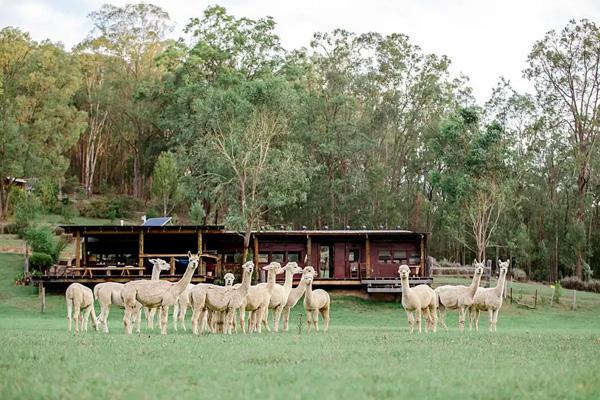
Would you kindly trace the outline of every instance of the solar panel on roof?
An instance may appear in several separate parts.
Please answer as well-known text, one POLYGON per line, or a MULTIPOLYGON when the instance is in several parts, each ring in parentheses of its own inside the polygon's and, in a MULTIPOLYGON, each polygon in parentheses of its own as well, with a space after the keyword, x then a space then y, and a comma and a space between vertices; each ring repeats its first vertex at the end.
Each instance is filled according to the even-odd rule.
POLYGON ((171 222, 172 217, 159 217, 157 218, 149 218, 144 222, 142 226, 162 226, 166 225, 170 220, 171 222))

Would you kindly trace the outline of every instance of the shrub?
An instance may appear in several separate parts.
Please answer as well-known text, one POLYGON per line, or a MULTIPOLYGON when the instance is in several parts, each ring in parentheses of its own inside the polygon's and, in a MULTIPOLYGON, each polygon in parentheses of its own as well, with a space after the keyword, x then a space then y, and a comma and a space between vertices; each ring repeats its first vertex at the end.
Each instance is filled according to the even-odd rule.
POLYGON ((29 258, 29 265, 32 270, 44 271, 53 265, 53 258, 49 254, 34 252, 29 258))
POLYGON ((38 215, 41 208, 41 204, 38 198, 34 194, 19 188, 13 188, 10 192, 10 202, 15 218, 16 231, 21 237, 25 230, 30 226, 32 222, 38 215))
POLYGON ((573 290, 586 291, 600 293, 600 280, 592 280, 584 281, 575 276, 572 276, 561 279, 561 285, 565 288, 573 290))
POLYGON ((35 191, 40 199, 42 205, 47 212, 54 212, 57 204, 58 196, 59 192, 59 188, 58 184, 54 181, 49 179, 43 179, 41 182, 37 182, 35 186, 35 191))
POLYGON ((560 303, 560 299, 562 295, 561 285, 559 281, 556 281, 555 283, 553 295, 553 302, 557 304, 560 303))
POLYGON ((141 208, 141 203, 136 199, 131 196, 114 196, 110 197, 97 197, 85 202, 81 202, 79 211, 82 216, 94 218, 103 218, 107 219, 126 218, 131 216, 133 212, 141 208))
POLYGON ((512 277, 517 281, 522 282, 527 281, 527 275, 525 271, 519 268, 513 268, 512 271, 512 277))
POLYGON ((64 198, 61 206, 60 213, 64 222, 66 223, 70 223, 72 222, 74 217, 77 216, 77 210, 73 204, 68 198, 64 198))
POLYGON ((66 240, 55 236, 51 228, 47 227, 32 227, 27 229, 24 236, 34 252, 43 253, 51 256, 52 262, 57 262, 60 256, 60 254, 67 244, 66 240))
POLYGON ((194 202, 194 203, 190 209, 189 215, 190 221, 194 224, 195 224, 199 225, 203 223, 205 215, 204 207, 203 207, 201 202, 199 201, 194 202))

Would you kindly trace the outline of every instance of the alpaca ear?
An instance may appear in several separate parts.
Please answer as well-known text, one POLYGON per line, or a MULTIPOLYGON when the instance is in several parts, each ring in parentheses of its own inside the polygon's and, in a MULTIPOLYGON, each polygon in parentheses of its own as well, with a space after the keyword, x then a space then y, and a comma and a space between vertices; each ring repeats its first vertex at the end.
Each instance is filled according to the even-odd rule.
POLYGON ((191 258, 192 256, 190 251, 188 251, 188 258, 191 258))
POLYGON ((477 259, 474 259, 473 264, 474 265, 478 264, 477 259))

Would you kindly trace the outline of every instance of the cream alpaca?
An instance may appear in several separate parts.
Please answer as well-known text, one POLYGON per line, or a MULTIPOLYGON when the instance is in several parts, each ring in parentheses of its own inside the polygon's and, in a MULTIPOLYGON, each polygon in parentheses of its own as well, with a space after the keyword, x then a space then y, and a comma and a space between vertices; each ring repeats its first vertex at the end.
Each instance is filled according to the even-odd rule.
MULTIPOLYGON (((104 326, 104 332, 109 333, 108 324, 108 318, 111 304, 113 304, 121 308, 124 308, 121 292, 124 286, 124 284, 114 282, 98 283, 94 288, 94 296, 98 301, 100 305, 101 311, 98 317, 98 323, 104 326)), ((159 259, 151 259, 150 261, 153 265, 152 276, 151 280, 158 280, 161 270, 169 270, 169 265, 166 261, 159 259)), ((136 324, 136 331, 140 333, 141 317, 141 304, 138 302, 133 314, 135 316, 136 324)), ((149 318, 148 312, 145 317, 149 318)))
POLYGON ((94 307, 94 296, 92 290, 78 283, 72 283, 67 289, 65 295, 67 308, 68 330, 70 333, 72 330, 72 318, 75 317, 75 332, 79 333, 79 325, 81 321, 82 329, 87 332, 87 324, 91 314, 93 324, 96 330, 98 330, 98 324, 96 318, 94 307), (83 311, 80 319, 80 313, 82 309, 83 311))
POLYGON ((472 305, 470 308, 470 330, 472 327, 473 318, 475 321, 475 328, 478 332, 478 324, 480 313, 480 311, 488 311, 489 315, 489 328, 490 332, 496 332, 496 327, 498 314, 502 306, 505 281, 510 259, 504 262, 499 261, 500 271, 499 278, 496 287, 492 288, 479 288, 475 294, 472 305))
MULTIPOLYGON (((161 270, 170 270, 170 265, 165 260, 159 259, 151 259, 149 260, 153 265, 151 280, 155 281, 159 280, 161 270)), ((143 307, 146 320, 147 324, 147 328, 153 330, 154 326, 154 318, 157 308, 155 307, 151 308, 143 307)), ((161 322, 159 318, 159 328, 161 322)))
POLYGON ((127 333, 131 335, 131 315, 134 310, 136 300, 146 307, 160 307, 161 316, 161 334, 167 335, 167 328, 168 308, 176 303, 178 296, 184 292, 191 280, 192 276, 198 265, 199 257, 188 252, 189 261, 185 272, 183 276, 179 281, 174 283, 166 281, 131 281, 126 284, 122 291, 125 308, 124 322, 127 333))
MULTIPOLYGON (((285 281, 283 285, 277 284, 274 285, 268 308, 265 311, 263 319, 263 323, 266 327, 268 324, 268 310, 273 308, 274 312, 273 318, 274 322, 274 331, 278 332, 282 312, 286 304, 291 291, 292 290, 293 276, 303 271, 296 262, 288 262, 283 269, 285 273, 285 281)), ((256 286, 266 286, 268 283, 262 283, 256 286)))
MULTIPOLYGON (((248 332, 256 332, 261 333, 261 324, 264 314, 268 308, 275 284, 276 279, 276 275, 282 272, 281 264, 277 262, 272 262, 262 269, 267 271, 267 281, 266 285, 256 285, 249 288, 244 306, 240 312, 240 323, 244 325, 244 310, 250 312, 248 320, 248 332)), ((265 324, 265 329, 270 332, 269 324, 265 324)))
POLYGON ((313 273, 307 273, 303 278, 306 282, 306 290, 304 300, 304 306, 306 314, 307 324, 307 332, 311 332, 311 328, 313 325, 317 333, 319 329, 318 324, 318 315, 321 314, 324 322, 324 332, 328 331, 330 320, 330 297, 328 293, 322 289, 312 290, 312 285, 315 274, 313 273))
POLYGON ((479 286, 481 277, 483 273, 484 263, 478 263, 475 259, 474 263, 475 267, 475 272, 470 286, 458 285, 446 285, 436 288, 435 292, 438 297, 439 303, 438 307, 439 311, 439 320, 444 329, 448 330, 445 320, 446 309, 454 310, 458 309, 459 313, 459 329, 464 332, 466 314, 473 303, 473 298, 479 286))
MULTIPOLYGON (((283 322, 283 330, 287 332, 289 329, 289 317, 291 309, 297 304, 300 299, 304 294, 306 290, 306 279, 301 279, 297 286, 290 291, 286 304, 284 307, 283 312, 284 321, 283 322)), ((312 266, 306 266, 303 270, 303 276, 310 274, 315 274, 316 277, 316 272, 312 266)))
POLYGON ((231 335, 233 318, 235 311, 242 306, 250 288, 251 277, 254 270, 254 264, 250 261, 242 265, 243 273, 241 284, 232 288, 210 285, 197 285, 191 292, 191 301, 193 310, 192 321, 192 328, 194 335, 200 333, 204 334, 206 326, 208 310, 219 312, 225 312, 225 332, 231 335), (197 328, 200 321, 200 329, 197 328))
POLYGON ((427 333, 429 326, 436 333, 437 297, 433 289, 426 285, 419 285, 411 288, 409 282, 410 268, 406 265, 401 265, 398 271, 401 277, 402 293, 402 304, 406 312, 410 331, 413 334, 415 319, 413 313, 416 313, 416 322, 418 326, 419 333, 423 332, 421 322, 423 311, 425 312, 427 320, 425 330, 427 333))
MULTIPOLYGON (((208 325, 212 333, 224 333, 225 313, 221 312, 213 312, 209 310, 208 315, 208 325)), ((223 276, 224 283, 224 287, 231 289, 235 281, 235 277, 233 273, 228 273, 223 276)), ((235 314, 233 320, 235 332, 237 333, 237 325, 235 322, 235 314)))

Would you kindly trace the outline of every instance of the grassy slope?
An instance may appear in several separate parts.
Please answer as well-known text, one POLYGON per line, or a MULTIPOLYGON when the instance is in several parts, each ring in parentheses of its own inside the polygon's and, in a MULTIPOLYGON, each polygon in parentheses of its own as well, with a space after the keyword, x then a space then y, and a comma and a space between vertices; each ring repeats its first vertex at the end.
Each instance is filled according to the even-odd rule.
POLYGON ((432 335, 407 335, 405 315, 398 304, 369 302, 348 297, 333 297, 332 329, 328 335, 299 334, 298 324, 301 307, 296 308, 290 333, 283 335, 268 334, 228 337, 213 335, 197 338, 181 331, 163 338, 154 331, 128 337, 123 334, 120 311, 114 310, 110 319, 112 334, 89 333, 74 337, 66 333, 64 297, 56 295, 48 296, 48 313, 41 315, 36 291, 32 288, 14 287, 11 280, 20 267, 20 256, 0 254, 0 356, 0 398, 122 398, 127 397, 170 398, 312 398, 396 398, 400 397, 442 399, 465 398, 596 398, 600 390, 600 320, 600 295, 580 294, 580 310, 573 312, 563 305, 551 308, 547 304, 534 311, 506 304, 499 318, 499 332, 495 336, 487 333, 461 335, 456 329, 456 313, 450 314, 451 332, 432 335))

